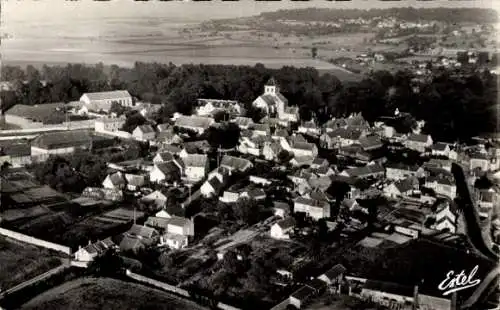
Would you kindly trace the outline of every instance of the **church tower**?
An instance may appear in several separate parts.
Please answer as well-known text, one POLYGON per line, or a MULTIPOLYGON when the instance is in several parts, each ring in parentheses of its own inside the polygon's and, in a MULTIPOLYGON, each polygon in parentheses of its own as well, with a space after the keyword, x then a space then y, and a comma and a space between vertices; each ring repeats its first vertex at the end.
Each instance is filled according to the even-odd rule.
POLYGON ((275 95, 279 93, 279 88, 275 79, 273 78, 275 77, 271 77, 269 81, 265 84, 265 88, 264 93, 267 94, 273 94, 275 95))

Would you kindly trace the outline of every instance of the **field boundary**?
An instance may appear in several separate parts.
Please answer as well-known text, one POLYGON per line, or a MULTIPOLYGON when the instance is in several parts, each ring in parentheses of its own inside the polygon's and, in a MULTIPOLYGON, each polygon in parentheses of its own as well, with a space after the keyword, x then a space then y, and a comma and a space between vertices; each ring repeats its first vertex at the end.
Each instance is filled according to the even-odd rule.
MULTIPOLYGON (((175 286, 170 285, 166 283, 155 280, 138 274, 134 273, 127 269, 126 272, 126 276, 140 282, 143 282, 162 289, 182 296, 187 298, 191 300, 191 296, 188 291, 175 286)), ((218 309, 227 310, 241 310, 241 309, 226 304, 218 301, 217 306, 218 309)))
POLYGON ((30 236, 20 233, 3 228, 0 228, 0 234, 7 237, 24 242, 30 244, 53 250, 64 253, 64 254, 71 255, 72 251, 70 247, 58 244, 43 240, 30 236))

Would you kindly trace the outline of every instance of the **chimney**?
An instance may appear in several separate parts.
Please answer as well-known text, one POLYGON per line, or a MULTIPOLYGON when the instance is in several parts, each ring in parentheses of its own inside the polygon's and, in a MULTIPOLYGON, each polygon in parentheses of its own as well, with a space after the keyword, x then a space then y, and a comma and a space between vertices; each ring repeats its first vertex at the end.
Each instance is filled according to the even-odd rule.
POLYGON ((88 245, 91 245, 91 240, 89 238, 88 243, 88 245))

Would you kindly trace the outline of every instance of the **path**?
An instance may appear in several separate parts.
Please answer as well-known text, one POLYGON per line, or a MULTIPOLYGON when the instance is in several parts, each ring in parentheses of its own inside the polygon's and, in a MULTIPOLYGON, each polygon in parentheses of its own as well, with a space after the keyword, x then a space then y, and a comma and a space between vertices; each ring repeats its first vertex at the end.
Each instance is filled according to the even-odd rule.
POLYGON ((483 280, 471 296, 463 303, 461 307, 462 309, 466 309, 472 307, 478 300, 482 295, 485 290, 490 286, 492 281, 493 281, 497 278, 500 273, 500 267, 498 266, 488 273, 488 274, 483 280))

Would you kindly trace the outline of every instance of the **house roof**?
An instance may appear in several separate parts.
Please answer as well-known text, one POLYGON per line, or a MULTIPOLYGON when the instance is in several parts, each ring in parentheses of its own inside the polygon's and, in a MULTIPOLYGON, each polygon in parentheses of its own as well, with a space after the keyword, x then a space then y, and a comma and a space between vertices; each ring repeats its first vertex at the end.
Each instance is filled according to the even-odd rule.
POLYGON ((173 162, 175 161, 168 161, 170 162, 159 163, 155 164, 155 167, 159 170, 165 175, 167 175, 175 171, 179 171, 179 167, 173 162))
POLYGON ((316 207, 323 208, 329 205, 328 204, 328 203, 324 201, 318 200, 313 199, 301 196, 300 196, 295 199, 295 203, 299 203, 307 205, 312 207, 316 207))
POLYGON ((379 137, 375 136, 367 136, 359 138, 359 142, 364 149, 377 147, 378 146, 382 146, 382 143, 379 137))
POLYGON ((167 162, 175 159, 172 153, 170 152, 159 152, 161 153, 157 153, 157 155, 163 162, 167 162))
POLYGON ((109 175, 109 179, 113 185, 117 186, 118 185, 124 185, 126 184, 126 180, 124 176, 121 172, 117 172, 109 175))
POLYGON ((158 124, 157 127, 158 131, 161 132, 166 131, 170 129, 171 125, 167 123, 163 124, 158 124))
POLYGON ((316 173, 320 175, 324 175, 328 173, 331 169, 329 166, 321 166, 315 170, 316 173))
POLYGON ((208 117, 192 116, 186 116, 182 115, 175 121, 175 125, 181 127, 191 127, 207 129, 209 127, 215 122, 213 118, 208 117))
POLYGON ((207 155, 201 154, 189 154, 185 157, 181 159, 186 167, 206 167, 207 161, 208 163, 208 159, 207 155))
POLYGON ((450 178, 442 176, 430 176, 426 179, 426 183, 431 183, 435 182, 439 184, 452 186, 456 184, 450 179, 450 178))
POLYGON ((265 85, 268 86, 278 86, 278 84, 274 77, 271 77, 267 82, 265 85))
POLYGON ((220 166, 230 167, 231 168, 237 170, 243 171, 251 167, 252 163, 248 160, 241 158, 228 155, 224 155, 221 161, 220 166))
POLYGON ((413 297, 414 292, 414 288, 412 287, 399 285, 394 283, 379 281, 371 280, 367 280, 364 284, 363 289, 368 289, 370 290, 384 292, 402 296, 413 297))
POLYGON ((328 194, 322 191, 314 190, 315 191, 311 191, 308 195, 311 199, 328 202, 334 199, 332 197, 328 194))
POLYGON ((33 105, 25 105, 19 104, 15 105, 4 113, 7 115, 11 115, 21 117, 46 124, 58 124, 62 123, 66 120, 65 113, 63 108, 67 106, 63 103, 45 103, 47 104, 33 105))
POLYGON ((115 91, 99 92, 87 93, 83 93, 91 100, 106 100, 119 99, 128 97, 132 97, 131 96, 127 90, 117 90, 115 91))
POLYGON ((337 128, 332 131, 327 133, 328 136, 332 138, 341 137, 339 138, 353 140, 358 140, 361 136, 362 132, 356 129, 350 128, 337 128))
POLYGON ((323 274, 327 277, 327 278, 331 280, 331 279, 335 278, 346 271, 347 269, 341 264, 337 264, 323 274))
POLYGON ((243 117, 237 117, 232 120, 232 122, 233 122, 240 126, 248 126, 253 124, 253 120, 251 118, 243 117))
POLYGON ((143 133, 150 133, 155 132, 154 128, 150 125, 140 125, 142 126, 137 126, 136 130, 137 129, 139 130, 143 133))
POLYGON ((325 123, 324 127, 327 128, 334 129, 342 127, 347 126, 347 123, 345 119, 344 118, 340 118, 338 119, 334 119, 330 120, 326 123, 325 123))
POLYGON ((184 217, 176 216, 175 215, 170 218, 169 217, 169 221, 168 225, 178 226, 179 227, 183 227, 189 224, 190 220, 184 217))
POLYGON ((149 217, 144 224, 151 227, 158 228, 167 229, 170 219, 171 218, 155 217, 149 217))
POLYGON ((31 146, 29 142, 17 142, 11 143, 9 140, 9 143, 1 143, 0 146, 1 151, 0 153, 13 157, 30 156, 31 154, 31 146))
POLYGON ((441 142, 436 142, 438 143, 434 143, 431 147, 433 150, 440 151, 444 151, 448 145, 448 144, 441 142))
POLYGON ((276 209, 278 209, 286 211, 290 211, 290 205, 288 203, 279 201, 273 201, 273 207, 276 209))
POLYGON ((90 146, 92 139, 91 135, 88 131, 80 130, 76 130, 72 131, 67 131, 46 133, 39 136, 33 140, 31 145, 37 147, 45 149, 51 149, 64 148, 74 146, 81 146, 86 145, 90 146))
POLYGON ((216 192, 222 189, 223 185, 219 180, 217 177, 214 176, 207 181, 216 192))
POLYGON ((119 247, 121 251, 134 250, 144 247, 140 239, 124 235, 124 236, 120 243, 119 247))
POLYGON ((419 134, 410 134, 408 138, 408 140, 422 143, 426 143, 429 137, 429 135, 419 134))
POLYGON ((315 145, 312 143, 305 142, 295 141, 292 140, 290 144, 292 149, 309 150, 313 150, 315 145))
POLYGON ((349 176, 354 177, 360 177, 376 173, 380 173, 385 171, 384 167, 381 166, 377 164, 373 164, 375 165, 367 165, 362 167, 358 167, 345 170, 345 171, 349 176))
POLYGON ((155 229, 148 227, 134 224, 127 233, 132 236, 139 236, 145 238, 150 238, 154 235, 155 231, 155 229))
POLYGON ((403 179, 405 180, 400 180, 394 183, 394 184, 401 194, 409 191, 413 189, 413 185, 414 183, 409 179, 403 179))
POLYGON ((161 149, 160 151, 163 153, 163 152, 167 152, 173 154, 177 154, 181 152, 183 150, 180 147, 172 145, 164 145, 161 149))
POLYGON ((388 162, 384 164, 387 169, 394 169, 408 171, 412 171, 416 172, 420 167, 417 165, 408 165, 401 163, 392 162, 388 162))
POLYGON ((325 159, 317 156, 318 157, 315 157, 312 163, 316 165, 327 165, 329 164, 328 160, 325 159))
POLYGON ((278 137, 282 137, 287 138, 289 135, 286 129, 278 129, 278 131, 277 129, 273 135, 274 136, 278 137))
POLYGON ((183 235, 179 234, 171 233, 167 233, 163 236, 167 239, 172 240, 179 242, 182 242, 187 239, 188 239, 188 236, 183 235))
POLYGON ((254 198, 259 197, 266 196, 266 193, 260 188, 254 188, 247 191, 245 192, 248 194, 249 198, 254 198))
POLYGON ((257 123, 253 125, 253 130, 256 131, 264 131, 269 132, 270 130, 270 128, 268 124, 263 124, 257 123))
POLYGON ((145 177, 144 175, 126 174, 125 175, 125 179, 126 179, 128 184, 134 186, 140 186, 144 185, 145 181, 145 177))

